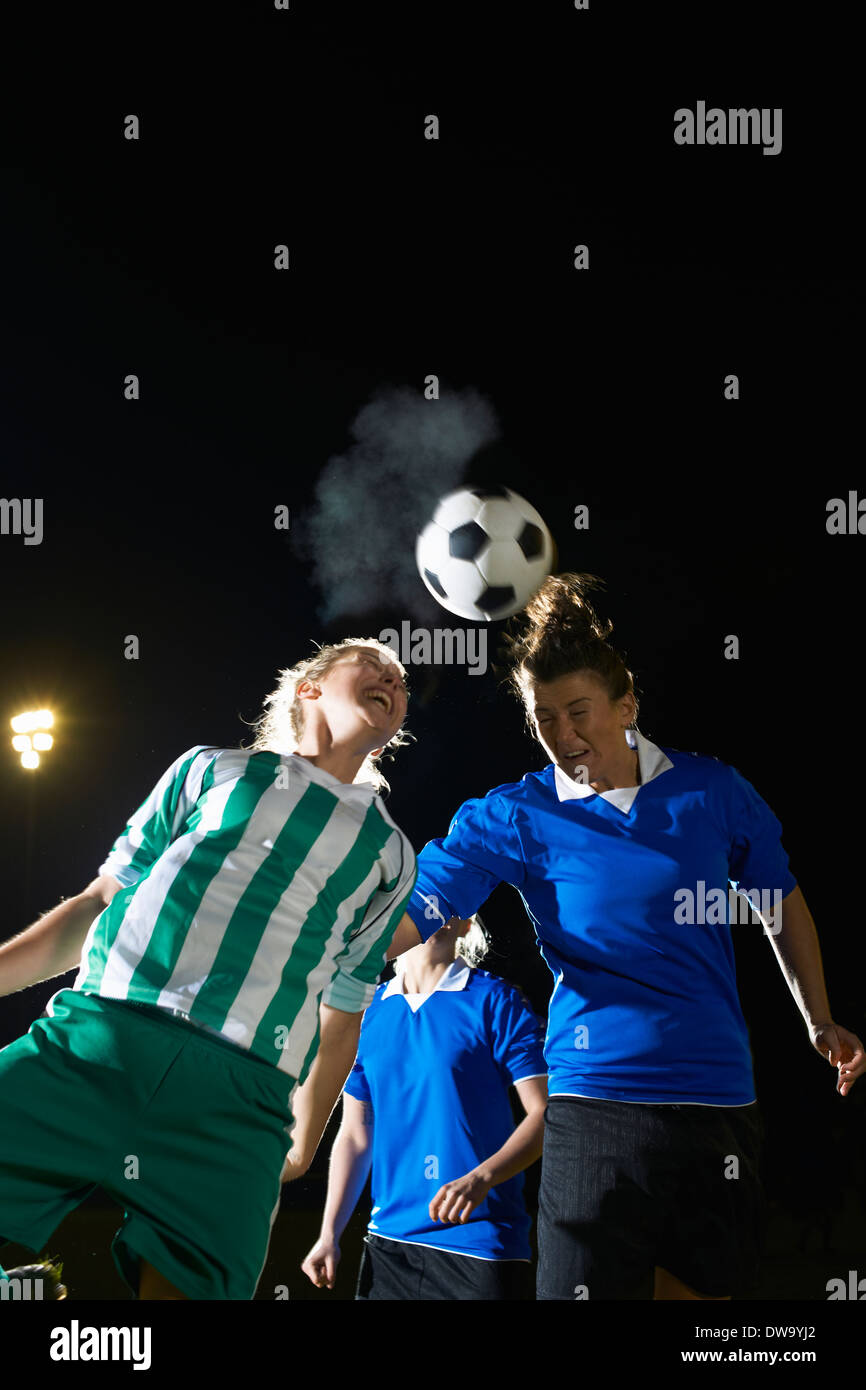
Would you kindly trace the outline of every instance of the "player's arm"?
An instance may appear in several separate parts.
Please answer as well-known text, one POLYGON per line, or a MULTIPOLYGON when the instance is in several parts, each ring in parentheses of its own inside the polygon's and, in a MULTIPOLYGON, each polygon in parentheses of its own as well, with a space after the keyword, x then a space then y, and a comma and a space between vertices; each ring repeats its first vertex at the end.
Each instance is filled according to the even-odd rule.
POLYGON ((341 1124, 331 1152, 326 1200, 319 1237, 300 1267, 315 1286, 333 1288, 340 1255, 340 1239, 360 1197, 372 1163, 373 1114, 371 1105, 344 1092, 341 1124))
POLYGON ((417 857, 417 878, 388 953, 388 960, 420 943, 454 919, 466 922, 480 908, 499 884, 505 881, 520 890, 525 881, 526 872, 521 841, 512 822, 513 808, 507 799, 492 794, 482 799, 470 799, 458 809, 446 838, 429 841, 417 857), (414 936, 409 923, 415 927, 414 936))
POLYGON ((385 952, 402 917, 415 881, 415 855, 404 856, 402 840, 397 847, 400 852, 400 871, 393 882, 375 892, 368 903, 363 924, 337 958, 338 970, 322 995, 320 1009, 319 1048, 308 1075, 291 1103, 297 1120, 292 1135, 293 1142, 283 1170, 283 1181, 301 1176, 311 1163, 331 1113, 355 1061, 364 1011, 373 999, 377 981, 385 965, 385 952))
POLYGON ((292 1146, 283 1168, 282 1181, 289 1181, 302 1175, 310 1166, 330 1117, 351 1069, 356 1056, 363 1012, 349 1013, 324 1003, 320 1004, 320 1036, 318 1050, 307 1077, 295 1094, 292 1104, 295 1123, 292 1133, 292 1146))
POLYGON ((422 938, 410 916, 406 912, 400 920, 386 954, 386 960, 391 960, 418 945, 422 943, 422 938))
POLYGON ((84 943, 91 925, 123 885, 129 887, 163 852, 177 827, 194 804, 196 793, 187 786, 187 776, 202 748, 197 745, 180 756, 166 771, 115 842, 98 876, 77 896, 63 902, 18 936, 0 946, 0 995, 14 992, 64 973, 78 965, 84 943))
POLYGON ((431 1201, 428 1211, 432 1220, 465 1223, 474 1209, 485 1199, 490 1189, 525 1170, 542 1154, 544 1117, 548 1097, 547 1076, 526 1078, 514 1084, 526 1116, 499 1149, 470 1172, 442 1186, 431 1201))
POLYGON ((0 995, 9 994, 64 973, 78 965, 82 948, 91 924, 109 903, 121 886, 117 880, 106 874, 95 879, 78 895, 62 902, 19 935, 0 945, 0 995))
POLYGON ((783 900, 773 919, 770 940, 782 971, 809 1032, 811 1043, 821 1055, 838 1069, 837 1089, 844 1097, 860 1075, 866 1072, 866 1050, 858 1037, 833 1021, 826 990, 820 948, 815 925, 800 888, 796 886, 783 900))

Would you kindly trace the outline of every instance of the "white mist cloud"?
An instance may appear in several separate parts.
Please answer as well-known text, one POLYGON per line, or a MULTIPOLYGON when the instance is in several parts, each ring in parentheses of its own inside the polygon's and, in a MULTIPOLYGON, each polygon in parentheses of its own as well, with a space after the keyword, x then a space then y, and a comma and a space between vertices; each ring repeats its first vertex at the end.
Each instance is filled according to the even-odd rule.
POLYGON ((499 438, 500 426, 492 405, 473 388, 442 392, 439 400, 425 400, 421 392, 404 386, 381 389, 359 412, 349 428, 354 442, 341 455, 330 458, 320 473, 311 514, 301 520, 295 534, 305 555, 313 562, 313 581, 322 594, 321 616, 326 622, 386 605, 412 615, 430 614, 432 602, 418 575, 414 555, 416 535, 429 519, 438 498, 460 486, 466 463, 478 450, 499 438))

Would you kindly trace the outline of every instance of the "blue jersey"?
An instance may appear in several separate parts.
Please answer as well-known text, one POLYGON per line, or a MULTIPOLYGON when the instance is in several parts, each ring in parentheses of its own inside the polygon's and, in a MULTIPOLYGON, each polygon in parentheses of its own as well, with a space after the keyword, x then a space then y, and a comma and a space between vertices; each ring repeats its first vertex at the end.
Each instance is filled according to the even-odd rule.
POLYGON ((463 804, 444 839, 431 841, 419 855, 417 884, 407 910, 425 939, 452 915, 469 918, 501 881, 519 889, 554 979, 545 1048, 551 1095, 577 1095, 628 1102, 739 1105, 755 1101, 749 1038, 738 997, 729 911, 730 884, 741 891, 761 890, 772 908, 797 886, 780 841, 781 824, 752 786, 735 768, 714 758, 656 747, 637 734, 643 785, 599 795, 587 786, 578 788, 553 765, 463 804))
POLYGON ((522 1173, 494 1187, 464 1225, 431 1221, 428 1205, 444 1183, 466 1174, 501 1148, 515 1128, 508 1091, 514 1082, 546 1074, 540 1024, 516 989, 484 971, 467 967, 458 959, 435 991, 413 1010, 397 979, 379 988, 363 1020, 356 1063, 344 1088, 349 1095, 373 1107, 372 1209, 368 1230, 376 1235, 485 1259, 530 1259, 529 1220, 524 1201, 522 1173))

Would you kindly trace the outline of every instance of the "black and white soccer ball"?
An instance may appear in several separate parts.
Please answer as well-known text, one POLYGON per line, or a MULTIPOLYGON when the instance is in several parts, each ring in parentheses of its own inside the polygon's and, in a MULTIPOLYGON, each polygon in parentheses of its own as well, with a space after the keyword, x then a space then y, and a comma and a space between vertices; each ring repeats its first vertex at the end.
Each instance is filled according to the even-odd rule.
POLYGON ((482 623, 509 617, 524 607, 550 572, 554 551, 553 540, 541 515, 522 497, 504 486, 465 487, 439 500, 433 517, 416 539, 416 564, 425 585, 442 606, 460 617, 482 623))

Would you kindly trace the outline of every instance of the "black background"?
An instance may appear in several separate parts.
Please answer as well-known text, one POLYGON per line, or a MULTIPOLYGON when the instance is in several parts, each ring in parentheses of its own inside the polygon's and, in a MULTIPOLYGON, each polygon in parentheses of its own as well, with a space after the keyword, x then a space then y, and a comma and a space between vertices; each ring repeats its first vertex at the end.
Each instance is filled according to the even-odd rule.
MULTIPOLYGON (((586 570, 606 580, 597 604, 638 683, 641 731, 655 743, 732 761, 779 815, 789 860, 818 926, 834 1018, 864 1036, 859 894, 862 536, 826 533, 827 501, 865 487, 861 432, 862 211, 857 188, 864 128, 855 86, 838 68, 851 38, 830 19, 813 49, 794 19, 758 39, 745 10, 704 19, 553 4, 544 10, 407 10, 294 4, 287 14, 261 7, 205 13, 184 34, 168 19, 118 14, 101 57, 83 29, 69 36, 76 59, 48 72, 25 45, 15 87, 7 88, 0 204, 5 249, 0 377, 4 496, 44 498, 43 544, 1 536, 3 717, 43 703, 58 711, 57 744, 34 777, 2 755, 4 936, 10 936, 90 881, 127 817, 178 753, 196 743, 238 744, 278 671, 322 640, 399 625, 425 598, 421 585, 363 613, 327 619, 303 536, 322 466, 347 448, 352 420, 375 393, 439 374, 442 394, 474 387, 496 411, 501 440, 464 469, 465 480, 504 482, 532 500, 555 535, 561 570, 586 570), (674 145, 673 111, 697 104, 784 108, 783 151, 674 145), (140 374, 142 400, 123 400, 126 373, 140 374), (291 270, 273 270, 273 246, 290 245, 291 270), (776 37, 801 42, 799 59, 782 61, 776 37), (123 139, 123 117, 140 115, 141 140, 123 139), (273 528, 278 503, 291 507, 290 534, 273 528), (590 270, 573 269, 575 244, 589 245, 590 270), (140 660, 123 659, 125 635, 140 636, 140 660), (574 506, 589 506, 589 530, 574 530, 574 506), (439 115, 440 140, 423 138, 427 114, 439 115), (726 374, 739 376, 740 400, 724 399, 726 374), (726 635, 740 637, 740 659, 723 658, 726 635)), ((864 1097, 835 1095, 833 1071, 815 1054, 765 938, 734 928, 740 986, 768 1136, 765 1171, 771 1226, 770 1272, 759 1297, 825 1301, 825 1281, 863 1263, 864 1097)), ((545 762, 494 673, 415 668, 408 726, 419 740, 388 765, 390 812, 418 847, 444 830, 458 804, 545 762)), ((515 893, 499 889, 484 914, 499 939, 489 967, 519 981, 542 1011, 551 985, 515 893)), ((296 1268, 308 1245, 286 1231, 322 1200, 327 1140, 308 1179, 287 1193, 264 1283, 321 1302, 296 1268)), ((368 484, 380 507, 378 524, 335 537, 350 572, 357 548, 412 549, 414 519, 394 513, 373 463, 368 484)), ((23 1033, 58 985, 55 981, 1 1001, 0 1043, 23 1033)), ((104 1245, 79 1296, 124 1298, 104 1245)))

